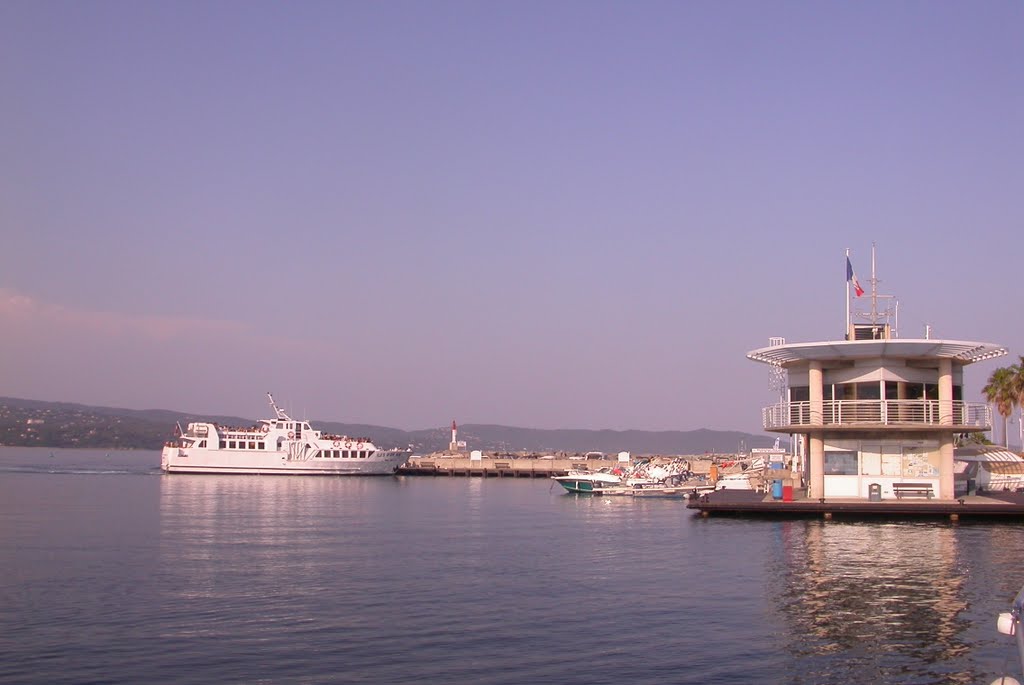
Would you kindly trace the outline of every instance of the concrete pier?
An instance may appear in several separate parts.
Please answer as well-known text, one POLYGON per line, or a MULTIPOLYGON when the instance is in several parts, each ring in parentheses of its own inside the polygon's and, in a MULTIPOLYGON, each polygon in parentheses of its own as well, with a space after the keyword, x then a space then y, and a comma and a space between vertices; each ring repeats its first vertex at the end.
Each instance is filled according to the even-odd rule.
POLYGON ((543 458, 514 458, 492 457, 476 460, 459 456, 429 456, 412 458, 397 471, 401 475, 530 478, 549 478, 554 476, 565 475, 571 470, 594 469, 605 465, 614 466, 616 462, 610 461, 577 460, 560 458, 551 459, 543 458))
POLYGON ((773 517, 820 517, 829 522, 836 517, 881 517, 889 519, 918 518, 944 518, 954 522, 969 518, 1006 518, 1019 520, 1024 517, 1024 492, 987 492, 983 495, 972 495, 951 499, 887 499, 873 502, 858 498, 820 498, 808 497, 805 490, 799 490, 792 501, 780 501, 765 493, 753 491, 729 491, 723 490, 688 500, 687 508, 699 511, 701 518, 716 515, 762 516, 773 517))
MULTIPOLYGON (((603 468, 627 467, 637 462, 619 462, 613 459, 587 459, 584 455, 530 456, 507 455, 503 456, 488 456, 474 460, 465 455, 438 454, 440 455, 414 456, 396 472, 403 475, 482 477, 543 478, 565 475, 574 470, 597 470, 603 468)), ((653 463, 678 459, 687 459, 693 472, 699 475, 708 473, 712 462, 711 458, 682 456, 676 457, 658 456, 650 458, 653 463)))

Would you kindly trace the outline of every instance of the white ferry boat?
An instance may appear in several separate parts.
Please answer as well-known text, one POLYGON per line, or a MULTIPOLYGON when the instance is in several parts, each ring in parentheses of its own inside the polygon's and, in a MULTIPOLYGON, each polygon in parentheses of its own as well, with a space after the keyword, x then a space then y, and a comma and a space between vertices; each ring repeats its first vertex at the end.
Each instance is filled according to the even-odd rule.
POLYGON ((168 473, 214 473, 308 475, 375 475, 392 474, 411 456, 411 449, 380 449, 368 438, 326 434, 312 429, 307 421, 295 420, 277 406, 269 392, 270 403, 276 418, 259 420, 255 426, 247 428, 226 427, 210 422, 191 422, 175 441, 167 443, 162 450, 161 469, 168 473))

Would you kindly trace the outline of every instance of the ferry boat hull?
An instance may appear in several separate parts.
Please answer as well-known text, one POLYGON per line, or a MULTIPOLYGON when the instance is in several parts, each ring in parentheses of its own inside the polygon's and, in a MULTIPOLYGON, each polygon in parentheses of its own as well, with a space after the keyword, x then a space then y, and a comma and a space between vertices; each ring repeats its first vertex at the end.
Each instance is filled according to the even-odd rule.
POLYGON ((227 454, 222 450, 188 450, 168 445, 162 451, 161 468, 168 473, 243 474, 268 475, 391 475, 408 460, 411 452, 407 450, 376 451, 372 457, 361 459, 289 460, 287 452, 270 452, 262 454, 227 454))

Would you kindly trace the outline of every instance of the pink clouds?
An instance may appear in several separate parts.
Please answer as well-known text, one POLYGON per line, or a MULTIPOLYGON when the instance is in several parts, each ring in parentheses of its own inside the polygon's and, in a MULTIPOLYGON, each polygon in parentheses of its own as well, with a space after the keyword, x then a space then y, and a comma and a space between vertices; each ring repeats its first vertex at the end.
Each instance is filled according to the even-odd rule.
POLYGON ((9 289, 0 289, 0 324, 9 332, 44 329, 51 333, 72 333, 77 336, 92 334, 102 337, 117 338, 128 336, 167 341, 175 338, 200 336, 213 338, 243 336, 251 333, 251 325, 239 321, 145 315, 138 316, 122 313, 98 310, 73 309, 57 304, 39 301, 31 297, 9 289))

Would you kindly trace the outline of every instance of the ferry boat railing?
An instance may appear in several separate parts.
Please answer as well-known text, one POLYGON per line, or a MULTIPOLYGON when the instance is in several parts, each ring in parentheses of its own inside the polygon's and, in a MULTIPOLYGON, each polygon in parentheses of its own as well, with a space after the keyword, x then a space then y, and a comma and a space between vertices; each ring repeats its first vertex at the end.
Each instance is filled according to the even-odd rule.
POLYGON ((810 401, 780 403, 762 409, 763 424, 766 429, 814 425, 847 426, 867 425, 904 426, 925 425, 929 426, 950 425, 988 429, 991 425, 991 409, 987 404, 953 401, 949 403, 951 415, 946 420, 942 413, 940 400, 823 400, 820 418, 813 415, 810 401))

